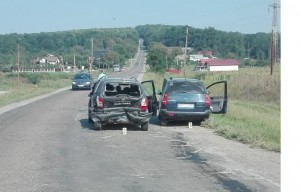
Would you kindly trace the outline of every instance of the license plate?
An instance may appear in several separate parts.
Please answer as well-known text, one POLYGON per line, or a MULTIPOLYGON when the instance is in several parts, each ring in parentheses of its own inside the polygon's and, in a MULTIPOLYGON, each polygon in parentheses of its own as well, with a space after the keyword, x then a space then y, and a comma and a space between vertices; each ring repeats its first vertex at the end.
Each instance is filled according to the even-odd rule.
POLYGON ((84 85, 78 85, 78 87, 84 87, 84 85))
POLYGON ((194 109, 194 104, 179 104, 177 105, 178 109, 194 109))

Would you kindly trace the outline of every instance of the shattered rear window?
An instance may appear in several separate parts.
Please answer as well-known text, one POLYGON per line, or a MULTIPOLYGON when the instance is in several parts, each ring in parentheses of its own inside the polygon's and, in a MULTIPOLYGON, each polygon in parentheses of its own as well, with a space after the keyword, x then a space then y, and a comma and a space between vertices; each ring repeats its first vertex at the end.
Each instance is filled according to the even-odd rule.
POLYGON ((138 84, 121 83, 117 83, 113 82, 115 83, 107 83, 105 86, 105 95, 108 96, 125 95, 137 97, 139 97, 141 93, 140 92, 140 88, 138 84))

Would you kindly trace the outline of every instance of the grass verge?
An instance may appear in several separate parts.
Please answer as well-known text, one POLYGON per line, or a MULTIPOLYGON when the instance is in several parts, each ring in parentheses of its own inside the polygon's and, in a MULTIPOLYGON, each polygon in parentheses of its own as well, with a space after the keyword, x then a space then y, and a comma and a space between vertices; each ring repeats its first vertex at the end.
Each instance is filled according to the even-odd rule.
MULTIPOLYGON (((216 133, 229 139, 238 141, 249 145, 253 147, 265 149, 270 151, 281 152, 280 141, 281 140, 280 121, 280 69, 277 65, 272 76, 270 76, 268 67, 262 68, 243 68, 238 71, 224 72, 191 72, 187 73, 187 77, 202 79, 205 85, 221 80, 228 80, 228 107, 227 114, 211 114, 209 119, 201 124, 205 127, 215 130, 216 133)), ((144 80, 154 79, 156 88, 160 90, 164 77, 168 78, 171 76, 182 76, 182 74, 176 75, 165 74, 159 75, 148 71, 144 76, 144 80)))
POLYGON ((73 74, 70 74, 62 72, 56 73, 20 73, 19 80, 18 79, 17 74, 9 73, 0 73, 0 80, 1 82, 0 87, 0 91, 6 91, 6 93, 0 95, 0 107, 7 105, 11 103, 17 102, 37 96, 55 91, 55 90, 69 86, 71 87, 71 78, 73 74))

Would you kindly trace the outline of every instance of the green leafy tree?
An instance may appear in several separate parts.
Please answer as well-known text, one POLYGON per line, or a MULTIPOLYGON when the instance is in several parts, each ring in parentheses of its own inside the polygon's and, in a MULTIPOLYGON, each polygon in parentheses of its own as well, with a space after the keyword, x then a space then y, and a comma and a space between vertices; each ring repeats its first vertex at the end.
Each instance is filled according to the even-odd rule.
POLYGON ((167 54, 166 48, 163 44, 159 43, 151 43, 148 49, 147 60, 147 64, 149 64, 151 70, 157 72, 163 73, 166 67, 165 59, 167 54))
MULTIPOLYGON (((189 26, 188 44, 187 46, 195 49, 196 50, 212 50, 215 56, 221 58, 228 58, 243 59, 247 57, 254 60, 263 60, 262 64, 268 63, 270 52, 271 34, 267 33, 246 34, 242 34, 237 32, 226 32, 217 30, 211 27, 203 29, 197 29, 189 26)), ((169 47, 185 47, 185 32, 186 26, 153 25, 141 25, 136 27, 136 29, 140 37, 144 39, 145 45, 146 46, 150 45, 153 42, 159 42, 169 47)), ((280 33, 278 33, 277 55, 280 59, 281 45, 281 38, 280 33)), ((252 62, 248 64, 252 65, 252 62)))

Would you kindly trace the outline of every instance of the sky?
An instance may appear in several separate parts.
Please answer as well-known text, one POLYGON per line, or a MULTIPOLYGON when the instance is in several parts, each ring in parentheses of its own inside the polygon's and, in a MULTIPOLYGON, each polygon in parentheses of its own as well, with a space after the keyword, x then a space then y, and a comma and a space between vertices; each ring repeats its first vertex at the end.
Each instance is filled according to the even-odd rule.
MULTIPOLYGON (((229 32, 238 32, 246 34, 251 34, 259 32, 271 33, 272 29, 273 10, 271 6, 274 0, 104 0, 6 0, 0 0, 0 5, 1 9, 0 14, 1 21, 0 34, 19 33, 17 34, 63 31, 80 29, 103 28, 112 28, 135 27, 139 25, 152 24, 177 25, 187 25, 196 28, 205 28, 212 27, 218 30, 229 32)), ((280 9, 278 12, 278 25, 277 30, 280 31, 280 9)), ((280 6, 280 0, 277 1, 280 6)))

